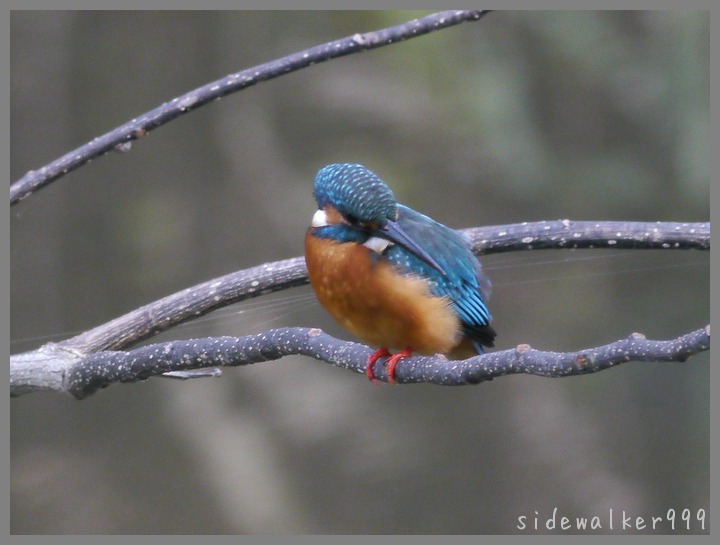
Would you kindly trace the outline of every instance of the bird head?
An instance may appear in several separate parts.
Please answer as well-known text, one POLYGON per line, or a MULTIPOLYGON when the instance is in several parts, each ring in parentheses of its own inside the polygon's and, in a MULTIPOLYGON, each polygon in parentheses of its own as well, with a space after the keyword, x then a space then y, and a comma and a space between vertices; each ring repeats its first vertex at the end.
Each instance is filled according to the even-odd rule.
POLYGON ((443 269, 419 244, 408 236, 398 223, 398 207, 394 194, 383 180, 360 164, 330 164, 321 169, 315 177, 314 195, 318 205, 318 210, 313 217, 312 224, 315 236, 334 239, 342 243, 356 243, 364 245, 379 254, 392 244, 397 244, 443 274, 443 269))

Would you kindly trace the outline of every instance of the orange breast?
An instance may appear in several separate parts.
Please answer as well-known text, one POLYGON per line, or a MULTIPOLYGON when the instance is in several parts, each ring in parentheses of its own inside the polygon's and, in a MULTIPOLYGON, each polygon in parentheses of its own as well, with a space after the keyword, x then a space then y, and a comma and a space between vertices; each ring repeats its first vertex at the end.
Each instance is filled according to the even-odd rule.
POLYGON ((339 324, 369 345, 400 349, 409 347, 422 354, 449 353, 462 339, 459 319, 445 298, 432 296, 425 281, 419 277, 399 275, 387 262, 371 259, 371 249, 355 243, 339 243, 329 239, 319 239, 311 235, 312 227, 305 237, 305 257, 310 281, 321 304, 339 324))

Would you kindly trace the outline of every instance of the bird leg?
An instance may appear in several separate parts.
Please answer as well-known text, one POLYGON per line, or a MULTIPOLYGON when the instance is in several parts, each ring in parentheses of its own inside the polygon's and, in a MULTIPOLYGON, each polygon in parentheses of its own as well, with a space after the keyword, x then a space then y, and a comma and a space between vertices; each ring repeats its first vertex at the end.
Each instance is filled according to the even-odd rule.
POLYGON ((381 347, 368 357, 366 365, 366 375, 371 382, 377 382, 374 371, 373 367, 377 360, 383 357, 390 356, 391 354, 387 348, 381 347))
POLYGON ((386 363, 386 369, 389 384, 397 384, 394 377, 395 373, 395 369, 399 360, 405 357, 410 357, 412 353, 412 347, 407 347, 393 355, 387 348, 381 347, 368 357, 366 365, 366 375, 371 382, 377 382, 373 367, 377 360, 383 357, 390 356, 386 363))
POLYGON ((396 384, 395 378, 394 378, 396 366, 400 359, 411 356, 412 352, 412 347, 407 347, 393 355, 387 360, 386 364, 388 380, 388 384, 396 384))

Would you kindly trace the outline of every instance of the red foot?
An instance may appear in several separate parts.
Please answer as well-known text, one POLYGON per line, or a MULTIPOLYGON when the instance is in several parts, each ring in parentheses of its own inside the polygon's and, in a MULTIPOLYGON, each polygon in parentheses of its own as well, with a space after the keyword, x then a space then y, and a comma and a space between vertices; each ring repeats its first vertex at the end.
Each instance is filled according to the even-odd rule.
POLYGON ((386 363, 388 379, 388 383, 392 384, 396 384, 394 376, 397 363, 404 357, 409 357, 413 351, 409 346, 392 356, 388 349, 383 347, 374 352, 368 359, 366 365, 366 374, 369 380, 373 382, 377 382, 373 367, 377 360, 383 357, 390 356, 386 363))
POLYGON ((373 354, 369 356, 366 365, 366 375, 371 382, 377 382, 374 372, 373 367, 377 360, 383 357, 389 356, 392 354, 386 348, 382 347, 380 349, 376 350, 373 354))
POLYGON ((396 366, 400 359, 411 356, 412 350, 410 347, 407 347, 393 355, 388 359, 386 363, 388 379, 388 384, 396 384, 394 376, 396 366))

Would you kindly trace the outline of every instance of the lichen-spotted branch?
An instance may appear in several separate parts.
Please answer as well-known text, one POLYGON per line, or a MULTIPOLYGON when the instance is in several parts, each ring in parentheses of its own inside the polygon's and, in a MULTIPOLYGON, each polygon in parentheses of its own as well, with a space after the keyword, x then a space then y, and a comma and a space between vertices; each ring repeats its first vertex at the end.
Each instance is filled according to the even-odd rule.
MULTIPOLYGON (((288 355, 305 355, 357 373, 364 373, 365 363, 372 350, 367 346, 334 338, 318 329, 298 328, 280 328, 260 334, 243 337, 225 337, 163 342, 128 351, 103 351, 72 361, 53 384, 19 387, 10 393, 17 395, 38 389, 65 391, 80 400, 111 384, 144 380, 154 376, 212 367, 232 367, 279 359, 288 355)), ((399 383, 427 383, 449 386, 476 384, 506 375, 522 373, 548 377, 563 377, 597 372, 630 361, 685 361, 693 355, 709 349, 710 343, 710 325, 672 340, 649 340, 637 333, 607 345, 566 353, 537 351, 526 345, 477 356, 461 361, 448 360, 442 356, 421 356, 404 358, 396 369, 395 379, 399 383)), ((375 373, 380 380, 387 381, 387 376, 379 361, 375 373)))

